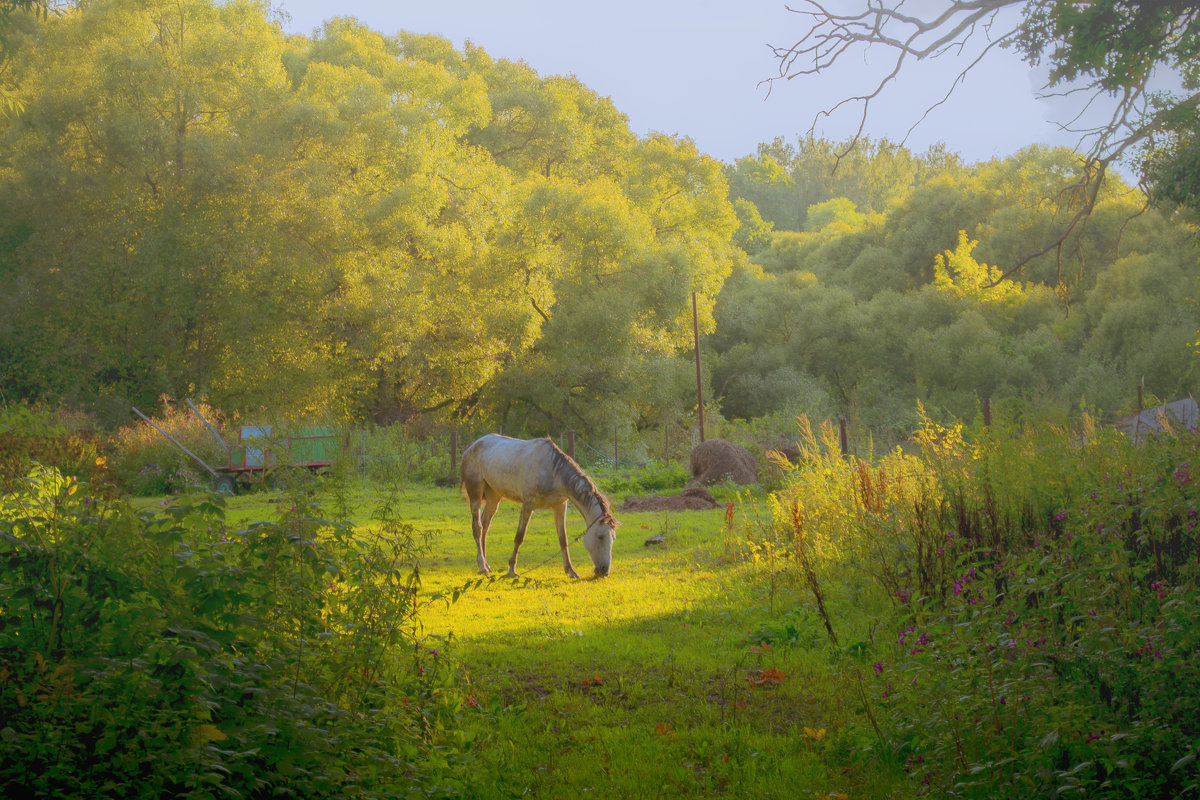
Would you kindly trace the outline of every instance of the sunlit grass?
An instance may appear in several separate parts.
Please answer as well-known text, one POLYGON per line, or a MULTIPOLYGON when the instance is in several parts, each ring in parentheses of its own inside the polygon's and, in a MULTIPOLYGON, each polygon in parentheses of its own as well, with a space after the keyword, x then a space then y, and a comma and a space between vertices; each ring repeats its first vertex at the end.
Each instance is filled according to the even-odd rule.
MULTIPOLYGON (((520 552, 517 579, 504 578, 518 518, 518 507, 503 503, 493 522, 487 550, 494 576, 477 575, 467 505, 456 490, 352 484, 321 491, 329 511, 364 529, 375 524, 384 504, 425 541, 420 590, 426 602, 420 617, 423 646, 459 664, 468 687, 461 717, 468 749, 455 791, 464 796, 484 798, 547 797, 675 798, 680 797, 894 797, 904 777, 858 769, 853 753, 872 742, 862 741, 850 676, 829 670, 829 652, 815 614, 805 614, 804 646, 758 646, 761 631, 782 626, 789 611, 810 605, 800 585, 729 554, 724 511, 623 513, 608 578, 573 580, 565 575, 550 512, 535 513, 520 552), (656 534, 665 534, 663 544, 645 545, 656 534)), ((275 516, 284 495, 257 492, 225 499, 227 520, 235 526, 275 516)), ((587 553, 575 539, 584 527, 573 510, 567 519, 571 554, 580 575, 592 574, 587 553)))
MULTIPOLYGON (((517 579, 478 577, 466 506, 451 491, 424 491, 411 497, 414 527, 432 532, 429 555, 422 568, 422 590, 429 598, 467 587, 455 602, 432 601, 421 617, 431 647, 445 647, 469 674, 473 703, 465 718, 481 766, 468 794, 480 797, 655 797, 891 796, 896 776, 857 774, 842 757, 860 744, 845 732, 854 713, 846 680, 829 676, 824 649, 754 647, 752 634, 773 621, 762 572, 725 556, 723 511, 622 514, 611 574, 606 579, 573 581, 564 575, 551 515, 536 513, 521 549, 517 579), (665 543, 648 547, 644 540, 665 532, 665 543)), ((496 515, 489 538, 488 558, 498 574, 503 576, 517 522, 517 508, 506 503, 496 515)), ((776 586, 775 615, 804 602, 797 587, 776 586)), ((581 574, 590 573, 586 552, 575 542, 570 551, 581 574)), ((569 540, 583 529, 573 514, 568 523, 569 540)))

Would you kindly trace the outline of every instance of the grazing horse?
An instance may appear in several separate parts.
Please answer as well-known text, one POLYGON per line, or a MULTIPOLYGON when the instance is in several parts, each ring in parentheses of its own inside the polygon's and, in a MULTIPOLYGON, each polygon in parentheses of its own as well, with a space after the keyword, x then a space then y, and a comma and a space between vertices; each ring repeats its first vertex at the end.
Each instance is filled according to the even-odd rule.
POLYGON ((515 577, 517 558, 532 512, 537 509, 548 508, 553 510, 565 571, 571 578, 580 578, 570 560, 566 531, 566 513, 568 500, 580 511, 586 524, 583 540, 594 566, 596 578, 607 575, 610 569, 612 548, 618 523, 606 498, 587 474, 550 439, 521 440, 496 434, 488 434, 475 441, 463 452, 461 464, 461 485, 470 504, 473 536, 477 546, 477 564, 480 575, 491 571, 486 559, 486 536, 501 499, 521 503, 521 511, 507 577, 515 577))

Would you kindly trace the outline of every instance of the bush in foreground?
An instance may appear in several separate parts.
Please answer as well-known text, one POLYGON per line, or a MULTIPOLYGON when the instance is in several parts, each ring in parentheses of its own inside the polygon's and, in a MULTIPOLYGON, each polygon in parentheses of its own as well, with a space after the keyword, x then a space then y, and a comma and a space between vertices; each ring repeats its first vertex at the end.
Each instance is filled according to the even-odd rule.
POLYGON ((349 527, 330 520, 303 496, 281 503, 280 519, 233 531, 225 525, 220 497, 181 496, 157 513, 136 513, 127 503, 99 501, 83 485, 40 466, 0 502, 0 795, 9 796, 165 797, 406 797, 453 793, 442 781, 461 703, 449 665, 422 647, 413 625, 418 607, 411 531, 387 520, 352 539, 349 527))

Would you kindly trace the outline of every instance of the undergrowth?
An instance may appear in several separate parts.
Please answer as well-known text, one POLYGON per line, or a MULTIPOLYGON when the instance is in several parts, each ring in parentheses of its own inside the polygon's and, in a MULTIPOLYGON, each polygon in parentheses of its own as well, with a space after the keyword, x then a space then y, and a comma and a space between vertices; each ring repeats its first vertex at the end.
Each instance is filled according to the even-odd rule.
POLYGON ((220 495, 180 495, 151 510, 136 512, 128 503, 95 497, 88 486, 38 465, 0 503, 0 795, 35 796, 244 798, 274 796, 317 798, 455 795, 454 761, 465 745, 456 718, 464 702, 461 674, 418 635, 414 532, 389 513, 359 531, 332 518, 303 491, 280 499, 277 518, 236 529, 226 525, 220 495))
POLYGON ((1139 446, 1086 420, 1078 430, 1014 425, 966 433, 961 426, 941 427, 924 418, 912 455, 896 451, 872 462, 838 456, 829 426, 814 434, 801 419, 799 458, 755 518, 726 534, 728 548, 767 571, 783 571, 807 588, 811 602, 757 634, 759 641, 803 645, 823 637, 832 668, 854 675, 854 691, 845 699, 860 709, 871 743, 853 757, 907 770, 918 792, 978 798, 1073 796, 1124 798, 1187 796, 1199 787, 1200 695, 1184 687, 1200 686, 1200 625, 1196 624, 1200 567, 1196 478, 1200 441, 1195 432, 1176 431, 1139 446), (879 614, 870 624, 845 611, 847 604, 879 614))

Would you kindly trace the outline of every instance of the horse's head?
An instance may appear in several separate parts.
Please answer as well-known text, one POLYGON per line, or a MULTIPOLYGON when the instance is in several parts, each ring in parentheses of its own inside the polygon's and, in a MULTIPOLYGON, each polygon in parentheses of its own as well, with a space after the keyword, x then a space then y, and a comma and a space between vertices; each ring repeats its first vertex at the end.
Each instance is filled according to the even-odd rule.
POLYGON ((583 543, 592 561, 595 571, 595 577, 603 577, 608 575, 611 565, 612 549, 616 536, 615 530, 616 526, 615 520, 607 519, 598 519, 586 529, 583 538, 583 543))

